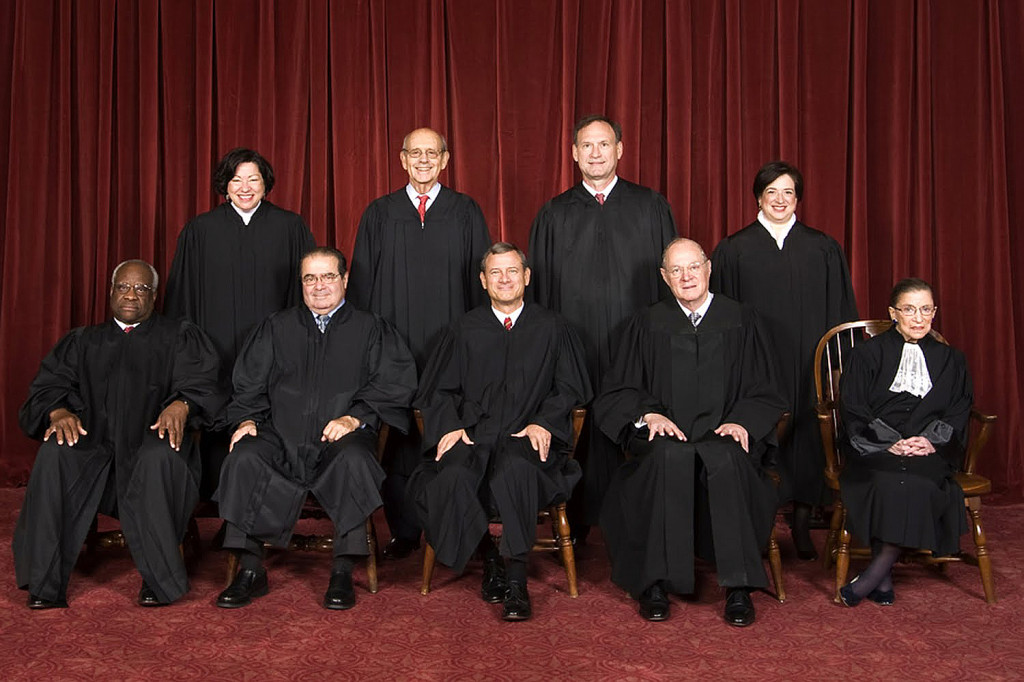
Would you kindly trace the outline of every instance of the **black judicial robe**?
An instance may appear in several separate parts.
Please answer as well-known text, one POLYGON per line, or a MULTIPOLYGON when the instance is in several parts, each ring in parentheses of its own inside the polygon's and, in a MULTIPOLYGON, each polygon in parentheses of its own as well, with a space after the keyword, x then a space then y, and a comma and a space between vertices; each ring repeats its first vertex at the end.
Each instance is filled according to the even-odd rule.
POLYGON ((824 457, 815 410, 813 355, 820 337, 836 324, 857 319, 856 301, 846 259, 838 243, 828 235, 796 221, 780 250, 769 231, 757 221, 721 241, 712 255, 711 290, 754 307, 774 349, 779 386, 792 414, 789 436, 779 449, 777 460, 786 486, 785 497, 809 504, 821 503, 824 491, 824 457))
MULTIPOLYGON (((286 545, 307 491, 313 491, 334 520, 347 515, 345 505, 351 503, 328 481, 322 481, 321 459, 332 445, 321 441, 322 430, 330 420, 346 415, 354 416, 375 434, 382 422, 404 431, 409 429, 409 407, 416 388, 416 364, 402 339, 390 324, 371 313, 357 310, 348 301, 334 314, 324 333, 320 332, 309 309, 304 304, 271 315, 253 331, 234 365, 234 395, 226 411, 229 424, 236 425, 250 419, 257 423, 258 437, 239 440, 236 450, 252 439, 271 443, 269 466, 258 481, 227 480, 225 472, 216 495, 222 517, 252 535, 258 526, 260 514, 269 509, 279 512, 277 534, 263 538, 277 545, 286 545)), ((361 491, 371 511, 381 503, 377 489, 383 474, 377 475, 374 489, 361 491)), ((231 455, 223 471, 229 470, 231 455)))
MULTIPOLYGON (((591 381, 597 386, 610 367, 618 336, 627 319, 637 311, 656 302, 666 291, 659 272, 662 250, 678 236, 669 205, 663 196, 650 189, 620 178, 602 206, 580 183, 554 198, 542 207, 533 223, 529 247, 532 275, 530 290, 535 301, 565 317, 578 332, 584 345, 591 381)), ((584 513, 590 523, 597 523, 602 497, 611 475, 621 458, 618 448, 604 438, 588 419, 586 458, 584 465, 584 513)))
POLYGON ((932 388, 922 399, 907 392, 896 393, 889 390, 900 363, 905 339, 894 328, 853 348, 840 381, 840 406, 844 431, 841 442, 845 465, 841 483, 849 530, 863 542, 885 542, 907 547, 928 549, 939 555, 952 555, 959 550, 959 536, 968 530, 962 492, 952 475, 962 466, 973 394, 972 387, 964 354, 927 336, 919 342, 932 382, 932 388), (900 457, 886 451, 899 439, 922 435, 935 446, 936 452, 926 456, 900 457))
POLYGON ((270 314, 301 302, 300 263, 303 254, 316 246, 312 234, 299 215, 275 206, 264 198, 246 226, 229 201, 190 220, 180 234, 167 285, 164 313, 173 317, 182 317, 196 323, 210 336, 220 356, 225 383, 229 383, 234 361, 251 330, 270 314))
POLYGON ((191 513, 198 500, 199 457, 190 437, 184 437, 178 453, 149 430, 167 404, 182 398, 190 404, 188 427, 204 426, 220 410, 227 396, 218 387, 218 358, 210 340, 196 325, 154 314, 126 335, 112 320, 99 325, 74 329, 61 339, 44 360, 19 413, 19 424, 27 436, 40 440, 50 423, 49 412, 62 406, 78 416, 88 433, 74 446, 58 446, 53 436, 41 446, 37 466, 50 449, 60 461, 59 468, 39 475, 35 466, 13 541, 18 585, 45 599, 62 598, 70 573, 97 510, 120 518, 130 551, 140 572, 161 599, 171 601, 187 591, 187 578, 178 548, 191 513), (139 466, 158 456, 168 456, 170 480, 140 481, 136 475, 139 466))
POLYGON ((770 534, 776 506, 774 487, 761 470, 760 461, 785 405, 775 387, 770 350, 752 309, 717 294, 696 330, 674 298, 666 299, 634 315, 625 332, 615 361, 594 404, 595 419, 606 435, 624 446, 634 455, 616 471, 600 517, 612 562, 612 580, 636 597, 657 580, 666 580, 672 591, 693 592, 694 578, 695 522, 701 518, 700 499, 707 508, 719 583, 728 586, 763 586, 767 584, 760 553, 770 534), (634 425, 640 416, 653 411, 672 419, 686 434, 686 442, 659 436, 649 443, 647 427, 637 430, 634 425), (732 439, 712 433, 719 425, 730 422, 740 424, 749 432, 750 454, 732 439), (701 476, 695 480, 699 460, 701 476))
POLYGON ((420 368, 424 366, 433 345, 444 328, 487 299, 479 281, 479 261, 491 243, 483 214, 473 198, 442 186, 437 197, 427 210, 423 224, 404 187, 370 203, 360 220, 354 248, 347 297, 357 308, 376 313, 394 325, 406 341, 420 368))
POLYGON ((415 405, 423 412, 424 442, 431 448, 409 482, 428 540, 440 561, 460 572, 487 529, 489 512, 477 494, 486 477, 491 500, 504 525, 500 550, 504 556, 524 555, 533 546, 537 510, 567 498, 580 475, 578 463, 567 458, 572 409, 591 400, 591 390, 581 344, 574 330, 562 317, 538 305, 527 302, 513 329, 506 331, 487 304, 470 311, 444 333, 423 374, 415 405), (551 431, 552 443, 547 461, 542 463, 526 437, 511 438, 530 423, 551 431), (474 445, 457 444, 437 462, 433 458, 441 436, 464 427, 474 445), (460 483, 443 475, 445 468, 456 464, 466 469, 460 483))

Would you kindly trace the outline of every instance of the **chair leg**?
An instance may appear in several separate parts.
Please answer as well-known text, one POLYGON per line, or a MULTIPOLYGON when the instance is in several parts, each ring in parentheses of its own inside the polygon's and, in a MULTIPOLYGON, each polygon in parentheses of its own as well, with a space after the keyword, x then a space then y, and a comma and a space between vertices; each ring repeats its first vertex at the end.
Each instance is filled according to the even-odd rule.
POLYGON ((851 536, 845 525, 845 509, 843 509, 840 529, 839 534, 839 544, 836 562, 835 587, 833 600, 837 603, 841 602, 839 595, 839 591, 842 586, 846 584, 846 580, 849 568, 851 536))
POLYGON ((366 529, 368 549, 368 553, 366 569, 369 591, 372 595, 378 593, 377 549, 377 544, 376 531, 372 516, 368 516, 366 522, 366 529))
POLYGON ((841 523, 841 520, 845 512, 840 499, 836 496, 833 508, 833 512, 822 558, 823 564, 823 568, 827 570, 835 560, 835 556, 841 523))
POLYGON ((227 579, 226 583, 229 585, 234 579, 238 571, 239 558, 234 550, 228 550, 227 555, 227 579))
POLYGON ((777 540, 774 524, 769 539, 768 555, 769 557, 769 563, 775 588, 777 598, 780 603, 785 601, 786 597, 783 579, 781 556, 780 549, 777 540))
POLYGON ((992 573, 991 560, 986 544, 987 542, 980 516, 980 510, 981 502, 980 498, 975 496, 967 499, 968 511, 971 521, 973 539, 976 547, 976 556, 986 601, 991 604, 996 602, 994 581, 992 573))
POLYGON ((560 549, 563 564, 566 574, 570 597, 574 598, 578 597, 578 585, 574 553, 571 537, 571 531, 567 518, 566 503, 562 502, 552 508, 549 513, 552 521, 552 530, 560 549))
POLYGON ((421 595, 427 595, 430 591, 431 582, 434 569, 435 559, 435 552, 432 546, 426 542, 425 548, 422 573, 421 595))

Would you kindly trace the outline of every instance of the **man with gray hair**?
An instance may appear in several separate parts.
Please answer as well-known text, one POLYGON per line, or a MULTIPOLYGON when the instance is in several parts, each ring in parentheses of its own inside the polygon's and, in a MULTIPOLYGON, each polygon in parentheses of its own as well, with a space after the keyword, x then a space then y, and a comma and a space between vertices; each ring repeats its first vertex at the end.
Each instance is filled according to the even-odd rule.
MULTIPOLYGON (((451 157, 444 137, 430 128, 419 128, 407 134, 399 158, 410 179, 407 185, 370 203, 359 224, 353 254, 348 296, 354 307, 378 314, 396 327, 416 359, 417 368, 421 371, 442 330, 472 308, 487 300, 477 281, 477 263, 491 242, 482 211, 473 199, 439 184, 439 176, 451 157)), ((404 503, 406 482, 420 455, 421 443, 417 432, 404 435, 393 430, 383 460, 388 475, 383 488, 385 512, 392 536, 384 551, 385 558, 404 558, 418 546, 420 532, 414 516, 404 503)))
POLYGON ((227 397, 218 389, 218 355, 206 335, 193 323, 166 318, 153 312, 159 275, 144 261, 129 259, 116 267, 111 278, 110 302, 113 318, 102 324, 74 329, 61 339, 45 359, 18 414, 21 427, 28 436, 42 439, 12 541, 17 585, 29 592, 28 607, 34 609, 65 607, 69 577, 97 511, 119 518, 129 550, 143 580, 137 602, 144 607, 171 603, 188 591, 188 579, 179 546, 198 498, 199 454, 186 432, 216 415, 227 397))

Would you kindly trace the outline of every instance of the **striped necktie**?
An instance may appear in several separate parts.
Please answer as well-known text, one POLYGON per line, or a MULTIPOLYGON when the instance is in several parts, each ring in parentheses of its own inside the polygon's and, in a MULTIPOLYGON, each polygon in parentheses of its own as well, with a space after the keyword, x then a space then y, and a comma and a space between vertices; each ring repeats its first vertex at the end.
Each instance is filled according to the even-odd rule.
POLYGON ((507 316, 504 320, 504 326, 507 332, 511 330, 513 325, 512 320, 510 316, 507 316))
POLYGON ((329 322, 331 318, 327 315, 318 315, 316 319, 316 323, 321 333, 324 333, 329 322))

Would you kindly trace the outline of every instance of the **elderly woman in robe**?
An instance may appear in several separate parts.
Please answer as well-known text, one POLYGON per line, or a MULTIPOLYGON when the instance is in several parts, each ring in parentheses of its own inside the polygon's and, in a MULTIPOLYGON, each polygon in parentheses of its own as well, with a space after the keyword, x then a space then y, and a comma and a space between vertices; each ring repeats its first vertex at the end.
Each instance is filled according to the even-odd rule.
POLYGON ((971 381, 963 353, 936 340, 929 334, 937 310, 931 285, 919 279, 903 279, 892 289, 888 311, 894 323, 891 329, 855 347, 840 382, 840 410, 845 433, 841 445, 846 465, 841 478, 848 530, 861 541, 870 543, 873 558, 868 568, 840 589, 841 601, 851 608, 866 599, 888 606, 895 600, 891 570, 903 547, 927 549, 940 556, 958 552, 960 535, 967 531, 963 494, 953 475, 962 463, 973 396, 971 381))

